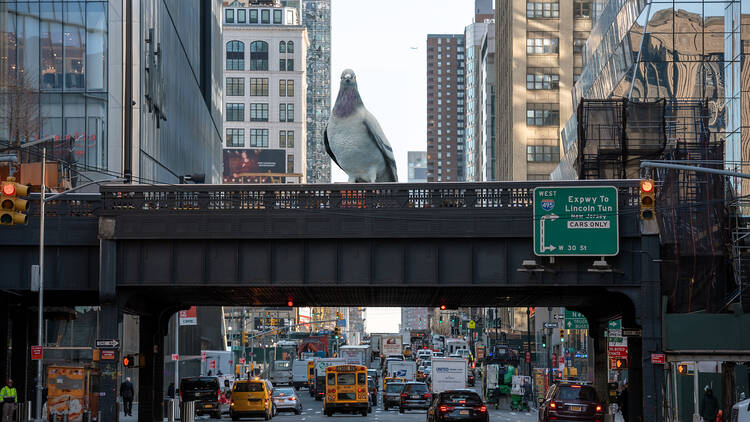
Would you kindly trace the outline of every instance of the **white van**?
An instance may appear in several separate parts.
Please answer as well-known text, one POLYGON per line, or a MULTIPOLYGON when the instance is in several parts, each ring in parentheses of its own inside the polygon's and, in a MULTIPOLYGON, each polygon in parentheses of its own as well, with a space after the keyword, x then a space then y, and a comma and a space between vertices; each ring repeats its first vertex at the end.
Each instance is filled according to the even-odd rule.
POLYGON ((732 412, 730 422, 750 422, 750 399, 746 399, 735 404, 732 408, 732 412))

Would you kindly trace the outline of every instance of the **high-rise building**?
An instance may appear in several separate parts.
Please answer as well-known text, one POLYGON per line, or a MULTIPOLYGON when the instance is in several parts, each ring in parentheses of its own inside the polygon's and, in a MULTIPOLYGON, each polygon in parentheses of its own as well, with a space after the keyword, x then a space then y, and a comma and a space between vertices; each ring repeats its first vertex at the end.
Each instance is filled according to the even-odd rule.
POLYGON ((13 0, 0 3, 0 143, 9 141, 16 145, 45 137, 51 140, 29 148, 22 160, 41 161, 41 147, 47 147, 48 159, 60 162, 60 189, 90 180, 130 175, 135 182, 177 183, 181 175, 204 173, 209 184, 220 181, 221 157, 221 62, 213 53, 221 47, 220 4, 204 1, 193 14, 180 13, 177 3, 143 0, 134 8, 124 8, 122 1, 111 0, 99 1, 71 0, 63 2, 13 0), (22 96, 23 109, 14 106, 22 96))
POLYGON ((323 142, 323 134, 330 115, 331 99, 331 0, 303 0, 303 23, 308 30, 309 45, 307 56, 307 91, 306 95, 307 107, 306 123, 307 127, 307 183, 331 183, 331 160, 326 151, 323 142))
POLYGON ((482 124, 483 120, 482 70, 482 51, 489 23, 481 22, 475 22, 465 28, 465 43, 466 47, 465 62, 465 160, 465 181, 480 181, 483 158, 482 124))
POLYGON ((496 30, 497 50, 504 53, 495 56, 497 76, 496 117, 495 180, 546 180, 559 161, 561 122, 565 122, 573 113, 571 90, 583 67, 583 49, 591 28, 592 0, 559 1, 509 0, 499 3, 496 12, 496 30))
POLYGON ((408 158, 408 183, 418 183, 427 182, 427 151, 407 151, 408 158))
POLYGON ((305 27, 301 23, 297 7, 284 7, 275 2, 252 0, 248 3, 236 0, 225 4, 223 17, 225 73, 224 84, 224 183, 304 183, 306 175, 306 127, 305 120, 307 103, 305 97, 307 89, 306 62, 308 41, 305 27))
POLYGON ((496 84, 495 55, 495 23, 493 22, 488 24, 485 40, 482 47, 481 74, 482 75, 480 88, 482 101, 481 106, 482 113, 481 132, 482 147, 479 151, 481 158, 479 165, 480 168, 477 180, 487 181, 498 180, 495 178, 496 168, 496 157, 495 153, 496 133, 496 119, 495 108, 496 100, 495 96, 496 84))
POLYGON ((429 34, 427 40, 427 178, 429 182, 452 181, 464 181, 465 95, 465 55, 464 34, 429 34))

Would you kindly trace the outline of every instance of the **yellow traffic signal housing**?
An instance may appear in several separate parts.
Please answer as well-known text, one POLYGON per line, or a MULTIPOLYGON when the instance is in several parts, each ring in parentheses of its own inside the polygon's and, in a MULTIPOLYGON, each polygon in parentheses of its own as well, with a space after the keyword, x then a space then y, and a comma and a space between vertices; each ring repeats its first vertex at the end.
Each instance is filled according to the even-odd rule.
POLYGON ((243 331, 241 335, 241 340, 243 345, 248 343, 249 341, 248 336, 248 332, 244 331, 243 331))
POLYGON ((28 196, 29 187, 15 182, 15 178, 9 176, 6 181, 2 182, 2 187, 0 191, 0 224, 7 225, 26 224, 28 219, 25 213, 29 205, 27 200, 18 198, 18 196, 28 196))
POLYGON ((561 343, 564 342, 564 329, 560 329, 560 339, 561 343))
POLYGON ((640 186, 640 215, 642 220, 655 220, 655 199, 656 187, 653 179, 646 179, 641 181, 640 186))
POLYGON ((337 340, 340 337, 341 333, 339 326, 334 329, 334 335, 337 340))

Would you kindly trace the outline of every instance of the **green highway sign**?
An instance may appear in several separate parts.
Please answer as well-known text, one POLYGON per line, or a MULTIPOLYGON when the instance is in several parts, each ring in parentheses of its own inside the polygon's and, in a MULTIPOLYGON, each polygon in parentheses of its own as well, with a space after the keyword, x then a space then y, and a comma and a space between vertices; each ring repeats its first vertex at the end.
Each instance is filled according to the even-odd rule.
POLYGON ((619 254, 618 200, 617 188, 610 186, 551 186, 534 188, 534 253, 539 256, 612 256, 619 254))
POLYGON ((588 329, 588 323, 586 317, 582 313, 565 309, 565 316, 564 329, 588 329))

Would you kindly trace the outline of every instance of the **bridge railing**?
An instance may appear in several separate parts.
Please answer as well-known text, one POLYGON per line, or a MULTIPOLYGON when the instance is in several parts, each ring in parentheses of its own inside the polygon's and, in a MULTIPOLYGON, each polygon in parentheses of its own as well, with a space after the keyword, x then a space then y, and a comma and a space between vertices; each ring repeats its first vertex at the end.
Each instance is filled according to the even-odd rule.
POLYGON ((442 183, 333 184, 318 185, 282 184, 267 185, 259 184, 195 185, 103 185, 100 189, 102 196, 102 216, 126 213, 201 212, 253 211, 295 209, 437 209, 454 208, 487 209, 520 209, 533 207, 533 189, 542 186, 614 186, 618 188, 620 207, 636 206, 639 201, 638 180, 598 180, 589 182, 581 181, 442 183))
MULTIPOLYGON (((80 216, 97 217, 102 207, 103 202, 100 193, 71 193, 47 202, 45 212, 48 217, 55 216, 80 216)), ((29 209, 26 215, 33 216, 39 216, 40 212, 40 193, 33 193, 29 195, 29 209)))

